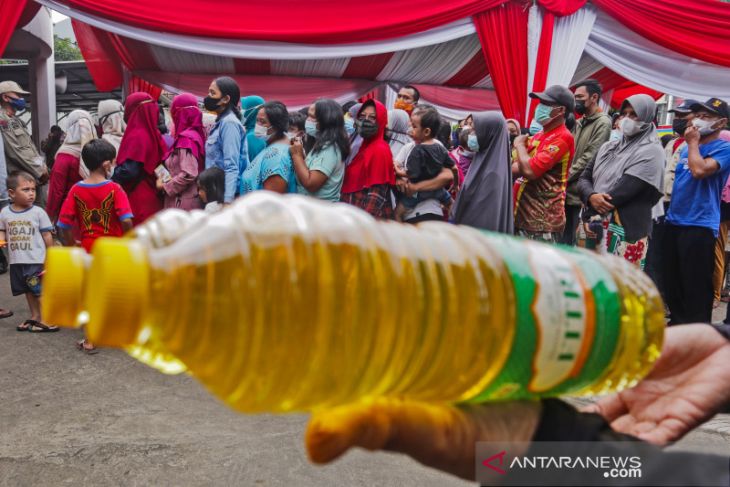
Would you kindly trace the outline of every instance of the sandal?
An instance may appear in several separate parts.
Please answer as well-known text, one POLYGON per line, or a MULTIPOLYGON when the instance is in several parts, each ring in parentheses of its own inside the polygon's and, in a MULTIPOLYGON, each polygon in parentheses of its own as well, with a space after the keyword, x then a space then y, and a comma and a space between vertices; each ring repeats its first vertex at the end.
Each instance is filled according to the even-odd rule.
POLYGON ((97 348, 85 339, 83 339, 76 343, 77 349, 89 355, 97 354, 99 351, 97 348))
POLYGON ((29 323, 28 331, 32 333, 36 333, 55 332, 59 331, 60 328, 58 326, 48 325, 36 320, 27 320, 29 323))
POLYGON ((10 317, 14 315, 13 311, 2 309, 0 309, 0 319, 2 319, 10 317))
POLYGON ((33 320, 27 319, 29 320, 26 320, 21 324, 16 327, 17 332, 22 332, 29 331, 32 324, 33 324, 33 320))

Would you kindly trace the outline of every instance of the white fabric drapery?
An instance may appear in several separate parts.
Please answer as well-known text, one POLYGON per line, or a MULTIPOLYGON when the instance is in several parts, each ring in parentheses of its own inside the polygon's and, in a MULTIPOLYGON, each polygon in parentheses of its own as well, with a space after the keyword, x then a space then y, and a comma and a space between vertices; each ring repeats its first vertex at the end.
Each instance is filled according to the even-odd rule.
POLYGON ((635 82, 658 91, 686 98, 705 99, 712 96, 730 100, 730 69, 693 59, 665 48, 633 32, 603 13, 599 13, 586 46, 586 52, 598 61, 618 74, 635 82))
POLYGON ((528 15, 528 36, 527 40, 528 52, 528 72, 526 100, 526 108, 525 113, 529 115, 531 102, 528 94, 533 91, 534 79, 540 40, 543 22, 543 14, 541 9, 537 4, 533 4, 530 8, 528 15))
POLYGON ((557 85, 569 85, 575 73, 596 19, 596 10, 588 4, 571 15, 563 17, 559 17, 555 19, 549 67, 547 77, 546 86, 557 85))

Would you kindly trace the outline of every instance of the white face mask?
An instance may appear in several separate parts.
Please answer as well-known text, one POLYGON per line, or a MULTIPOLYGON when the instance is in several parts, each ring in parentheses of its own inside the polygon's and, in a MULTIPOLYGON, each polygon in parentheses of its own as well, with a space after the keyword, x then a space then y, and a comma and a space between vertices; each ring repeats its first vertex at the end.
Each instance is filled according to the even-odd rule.
POLYGON ((633 136, 640 132, 644 127, 644 122, 639 122, 627 117, 621 120, 620 129, 623 134, 629 137, 633 136))
POLYGON ((691 123, 696 128, 697 128, 701 136, 706 136, 711 134, 717 130, 712 126, 718 121, 711 121, 694 118, 691 123))
POLYGON ((257 123, 255 126, 254 130, 254 134, 256 138, 264 140, 268 139, 268 130, 269 128, 264 126, 257 123))

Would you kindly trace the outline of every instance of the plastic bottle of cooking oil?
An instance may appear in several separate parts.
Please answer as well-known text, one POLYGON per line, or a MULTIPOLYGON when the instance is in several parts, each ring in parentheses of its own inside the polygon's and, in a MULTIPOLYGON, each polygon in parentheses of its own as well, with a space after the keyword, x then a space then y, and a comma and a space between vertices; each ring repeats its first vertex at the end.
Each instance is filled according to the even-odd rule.
MULTIPOLYGON (((180 370, 167 366, 169 356, 180 362, 213 393, 233 407, 246 412, 310 410, 375 396, 399 396, 422 401, 477 402, 574 394, 599 394, 631 386, 646 374, 661 351, 665 313, 657 291, 643 272, 621 259, 440 223, 413 226, 377 221, 356 208, 293 195, 281 196, 262 191, 249 195, 158 248, 134 239, 101 239, 95 245, 90 269, 82 276, 86 292, 74 302, 69 292, 62 301, 49 293, 43 310, 51 323, 75 325, 66 309, 88 311, 88 336, 94 343, 149 351, 135 357, 167 372, 180 370)), ((62 278, 68 264, 49 252, 46 282, 62 278)))

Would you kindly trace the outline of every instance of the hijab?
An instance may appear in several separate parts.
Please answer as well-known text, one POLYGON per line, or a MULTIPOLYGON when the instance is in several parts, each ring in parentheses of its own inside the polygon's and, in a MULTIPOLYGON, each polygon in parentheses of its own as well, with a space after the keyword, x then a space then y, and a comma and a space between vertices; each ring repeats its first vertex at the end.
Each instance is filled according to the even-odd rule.
POLYGON ((266 141, 256 137, 254 133, 258 111, 265 102, 263 98, 255 95, 252 95, 241 98, 242 116, 242 122, 245 128, 247 134, 246 136, 249 160, 252 161, 266 146, 266 141))
POLYGON ((98 117, 102 130, 102 139, 106 140, 112 144, 118 152, 126 126, 123 115, 124 111, 124 106, 118 100, 108 99, 99 102, 97 111, 98 117))
MULTIPOLYGON (((348 166, 353 160, 356 156, 362 146, 363 140, 361 136, 355 132, 350 137, 351 153, 345 161, 345 165, 348 166)), ((357 103, 350 108, 348 112, 352 120, 355 121, 359 112, 363 105, 362 103, 357 103)))
POLYGON ((509 234, 513 234, 512 184, 510 160, 509 136, 505 119, 501 113, 496 111, 490 111, 473 114, 473 131, 477 136, 479 151, 474 155, 466 177, 451 213, 451 219, 454 223, 468 225, 476 228, 509 234))
POLYGON ((395 172, 393 164, 393 157, 389 145, 384 139, 384 135, 387 124, 387 111, 382 103, 376 100, 367 100, 357 112, 358 118, 362 111, 369 106, 374 106, 376 111, 376 121, 378 129, 375 135, 368 140, 363 139, 359 150, 351 163, 347 166, 342 189, 342 193, 353 193, 373 186, 386 184, 395 185, 395 172))
POLYGON ((599 193, 607 193, 621 177, 626 174, 638 178, 654 187, 661 193, 663 189, 663 180, 665 153, 657 136, 653 121, 656 113, 656 103, 652 97, 644 94, 632 95, 624 101, 621 107, 622 112, 629 105, 633 108, 642 126, 641 130, 631 137, 624 135, 617 140, 607 142, 599 149, 593 169, 593 186, 595 191, 599 193))
POLYGON ((202 113, 198 106, 197 98, 193 95, 188 93, 184 93, 175 97, 171 105, 170 111, 175 129, 175 139, 165 158, 166 159, 177 149, 189 149, 202 168, 205 151, 205 135, 202 120, 202 113))
POLYGON ((88 142, 97 138, 94 122, 90 114, 84 110, 74 110, 69 115, 67 119, 67 125, 66 136, 63 143, 56 154, 63 153, 79 158, 79 174, 82 179, 87 178, 90 174, 88 169, 80 159, 83 146, 88 142))
POLYGON ((167 147, 158 128, 159 107, 149 94, 142 92, 136 92, 129 95, 125 101, 124 121, 128 124, 121 142, 117 158, 119 165, 130 159, 142 163, 146 174, 153 174, 155 169, 164 159, 167 147))
POLYGON ((388 122, 387 133, 386 133, 393 156, 399 154, 403 147, 413 140, 408 134, 408 132, 410 121, 410 117, 406 111, 399 109, 395 109, 388 112, 388 122))

